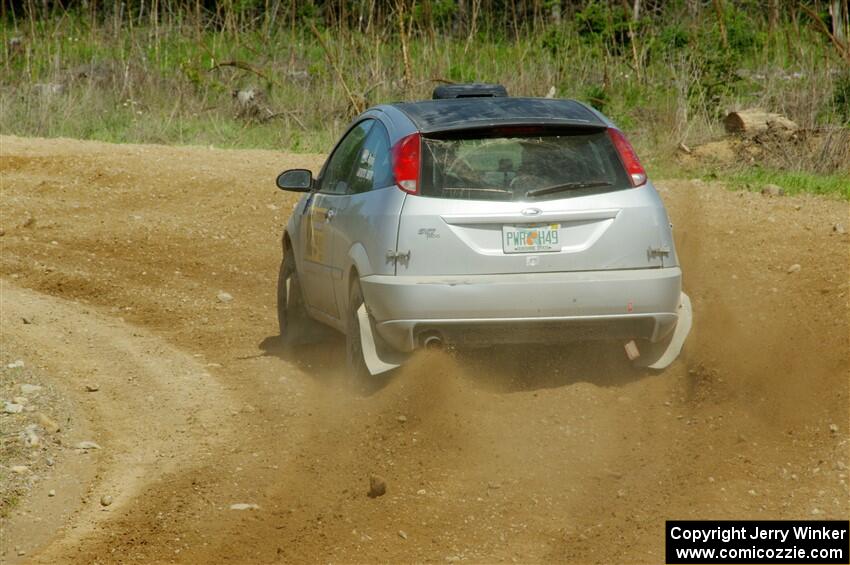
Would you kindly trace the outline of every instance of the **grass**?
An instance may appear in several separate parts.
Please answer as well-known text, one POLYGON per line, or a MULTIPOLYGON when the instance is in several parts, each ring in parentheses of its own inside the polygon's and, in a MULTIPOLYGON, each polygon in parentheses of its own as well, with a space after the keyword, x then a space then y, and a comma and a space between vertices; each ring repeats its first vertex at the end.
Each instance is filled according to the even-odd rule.
POLYGON ((773 184, 780 187, 788 194, 807 193, 836 196, 850 201, 850 175, 837 173, 833 174, 819 174, 804 172, 797 172, 781 171, 754 167, 749 169, 726 174, 723 178, 731 188, 739 188, 755 190, 761 190, 766 184, 773 184))
MULTIPOLYGON (((805 128, 847 124, 850 76, 827 42, 808 26, 787 21, 770 37, 757 9, 752 15, 730 5, 726 21, 730 49, 721 49, 713 10, 691 21, 673 8, 660 19, 640 23, 640 32, 632 42, 603 29, 614 13, 597 17, 600 4, 584 15, 555 24, 527 25, 507 34, 482 23, 474 34, 448 32, 423 21, 412 22, 409 34, 399 34, 392 18, 361 33, 344 26, 328 26, 311 33, 308 20, 285 26, 271 26, 269 15, 254 22, 238 14, 242 25, 217 28, 211 20, 181 12, 159 21, 106 12, 95 18, 81 11, 53 12, 44 17, 0 21, 0 39, 3 43, 0 83, 0 132, 25 136, 66 137, 122 142, 190 144, 312 152, 326 152, 359 108, 387 101, 426 98, 440 81, 487 81, 504 83, 513 95, 543 96, 553 88, 557 96, 587 100, 618 122, 648 161, 668 161, 680 142, 692 145, 723 135, 720 119, 727 109, 756 106, 783 113, 805 128), (252 102, 240 106, 233 93, 251 89, 256 95, 252 102)), ((794 179, 789 190, 834 191, 829 170, 822 181, 794 179)), ((747 172, 754 183, 772 172, 747 172)))
POLYGON ((734 164, 717 165, 694 164, 686 165, 671 157, 660 159, 650 159, 645 164, 651 179, 700 179, 706 181, 723 181, 729 190, 743 190, 760 191, 767 185, 777 185, 788 195, 808 193, 838 198, 850 201, 850 172, 818 173, 803 171, 791 171, 759 166, 742 166, 734 164))

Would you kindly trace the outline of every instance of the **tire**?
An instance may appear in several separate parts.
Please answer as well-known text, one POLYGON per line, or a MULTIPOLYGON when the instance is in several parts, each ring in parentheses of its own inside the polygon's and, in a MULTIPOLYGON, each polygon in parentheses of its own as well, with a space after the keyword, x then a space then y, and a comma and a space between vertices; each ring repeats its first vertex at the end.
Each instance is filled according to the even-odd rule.
POLYGON ((363 355, 358 310, 364 303, 359 281, 355 280, 351 287, 349 295, 348 309, 346 313, 346 366, 348 383, 354 391, 364 391, 369 382, 370 374, 363 355))
POLYGON ((302 297, 300 283, 294 258, 291 248, 287 248, 280 267, 277 289, 277 311, 280 336, 285 344, 295 344, 301 337, 308 322, 308 318, 302 297))

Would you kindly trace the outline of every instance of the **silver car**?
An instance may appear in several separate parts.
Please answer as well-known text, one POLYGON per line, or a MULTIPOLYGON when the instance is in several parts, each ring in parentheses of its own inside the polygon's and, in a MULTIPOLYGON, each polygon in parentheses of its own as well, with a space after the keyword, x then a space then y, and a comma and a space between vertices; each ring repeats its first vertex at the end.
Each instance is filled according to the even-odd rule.
POLYGON ((285 171, 276 179, 279 189, 303 192, 283 233, 283 256, 278 285, 278 316, 282 338, 296 342, 316 320, 345 334, 349 369, 354 376, 382 373, 397 366, 418 347, 461 347, 599 339, 620 340, 631 360, 661 369, 677 358, 691 325, 690 303, 681 290, 682 276, 665 207, 629 142, 608 118, 578 101, 511 97, 495 85, 459 85, 438 88, 432 100, 375 106, 357 117, 336 145, 317 178, 304 168, 285 171))

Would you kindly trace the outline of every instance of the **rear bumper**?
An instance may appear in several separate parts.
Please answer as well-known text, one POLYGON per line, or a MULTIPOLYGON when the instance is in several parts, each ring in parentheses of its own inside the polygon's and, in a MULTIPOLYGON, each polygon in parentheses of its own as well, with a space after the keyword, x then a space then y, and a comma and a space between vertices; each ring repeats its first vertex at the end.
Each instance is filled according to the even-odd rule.
POLYGON ((368 276, 361 279, 363 294, 381 336, 400 351, 410 351, 416 348, 423 333, 439 333, 446 342, 461 345, 515 343, 563 342, 592 339, 645 339, 656 341, 667 335, 676 325, 678 304, 681 290, 681 269, 675 268, 608 271, 457 276, 368 276))

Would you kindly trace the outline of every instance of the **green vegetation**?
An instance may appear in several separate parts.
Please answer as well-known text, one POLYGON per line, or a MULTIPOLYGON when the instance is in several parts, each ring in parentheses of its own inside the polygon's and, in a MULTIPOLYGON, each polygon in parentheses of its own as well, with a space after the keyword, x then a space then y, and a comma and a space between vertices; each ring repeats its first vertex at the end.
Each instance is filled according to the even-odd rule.
POLYGON ((850 201, 850 176, 847 172, 819 173, 803 171, 791 171, 768 167, 734 165, 723 167, 703 165, 682 164, 670 159, 650 160, 646 165, 651 177, 658 179, 698 179, 709 182, 722 181, 729 190, 743 190, 760 191, 767 185, 775 185, 783 189, 789 195, 807 193, 832 196, 850 201))
POLYGON ((846 174, 817 174, 805 172, 791 172, 753 167, 724 175, 724 180, 726 180, 731 188, 740 188, 756 190, 761 190, 766 184, 772 184, 782 187, 788 195, 804 192, 819 194, 835 195, 850 200, 850 177, 846 174))
MULTIPOLYGON (((813 4, 769 0, 770 11, 759 0, 639 2, 591 0, 510 1, 506 0, 287 1, 251 0, 162 2, 140 0, 123 3, 90 2, 64 10, 59 2, 4 2, 0 30, 2 53, 0 85, 0 131, 6 134, 74 137, 109 141, 175 143, 325 152, 354 114, 365 107, 387 101, 427 97, 439 82, 478 80, 503 83, 514 95, 571 97, 587 101, 611 116, 651 162, 669 159, 681 143, 691 146, 722 135, 722 117, 732 108, 758 107, 788 116, 804 129, 850 126, 850 53, 831 41, 821 27, 847 38, 846 13, 835 21, 813 4)), ((809 171, 836 175, 838 184, 844 171, 809 171)), ((802 189, 821 185, 794 181, 802 189)), ((750 178, 768 178, 771 168, 750 178)))

